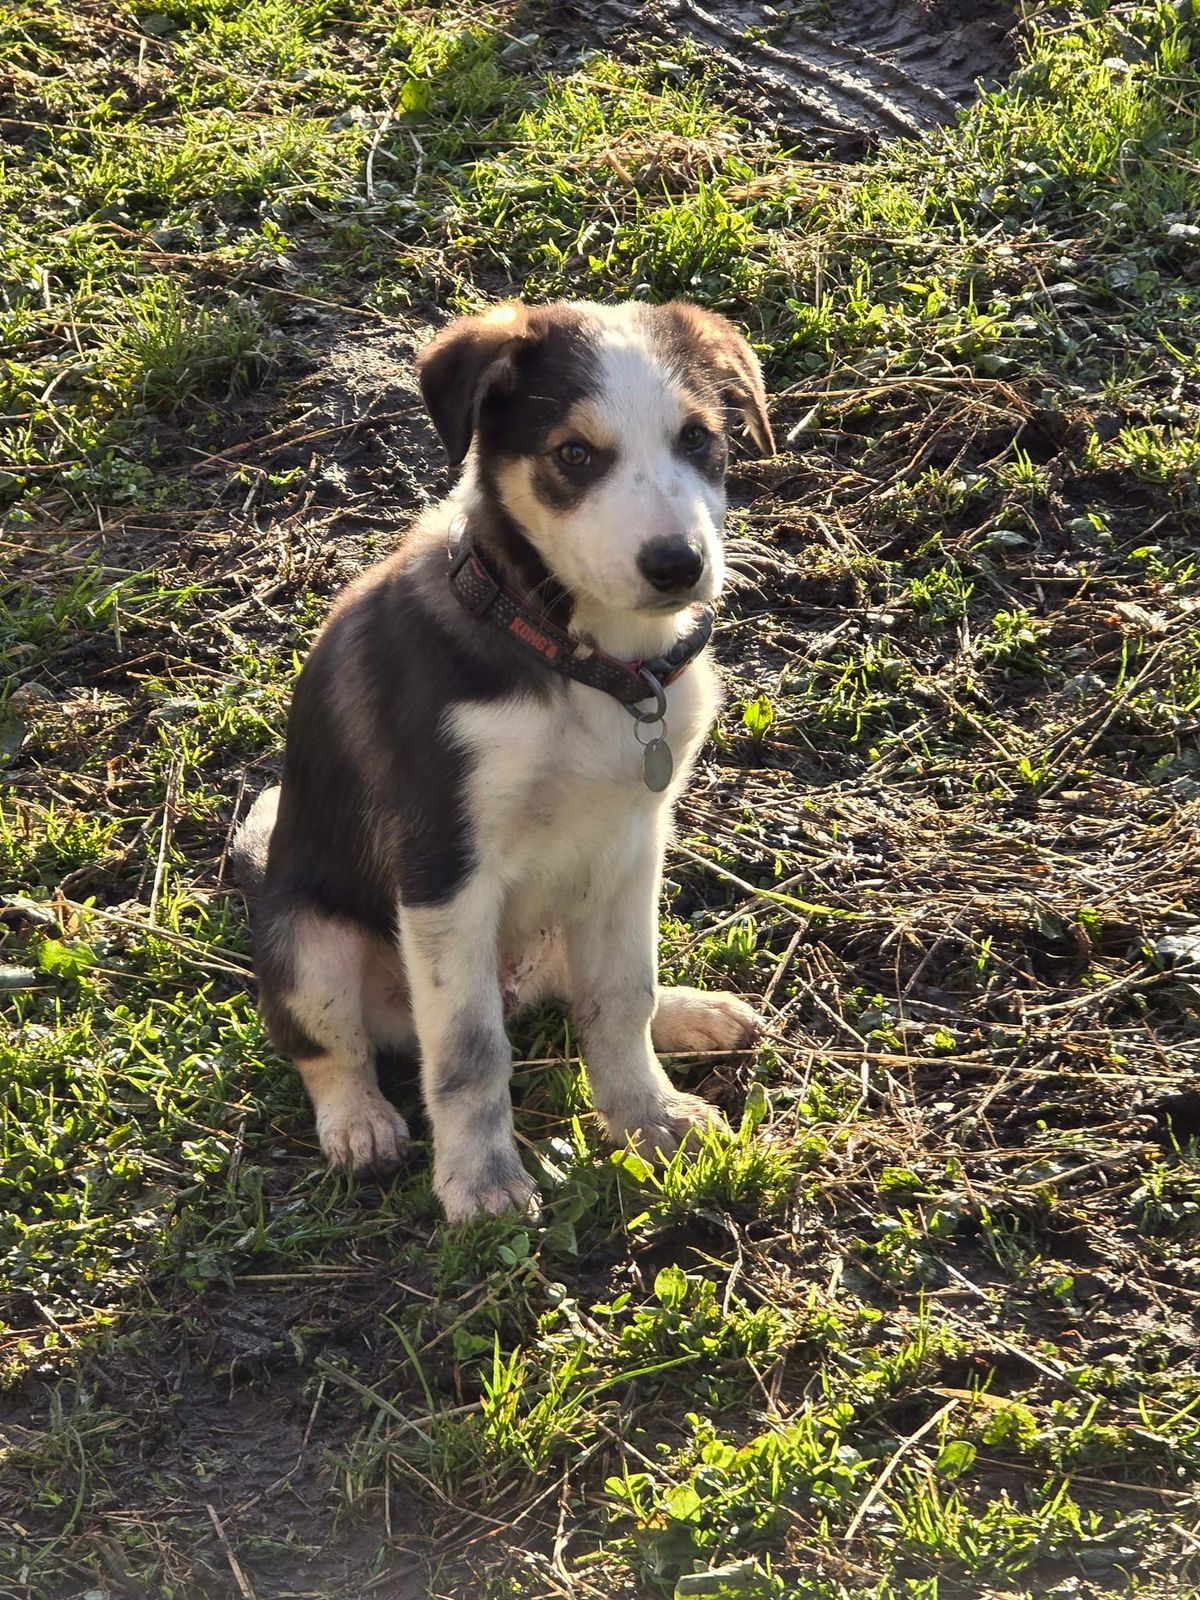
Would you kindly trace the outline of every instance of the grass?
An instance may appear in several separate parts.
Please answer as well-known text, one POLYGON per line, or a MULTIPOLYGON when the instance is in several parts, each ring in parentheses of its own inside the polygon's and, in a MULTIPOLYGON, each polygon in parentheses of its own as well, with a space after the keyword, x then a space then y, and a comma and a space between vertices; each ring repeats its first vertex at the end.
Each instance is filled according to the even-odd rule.
POLYGON ((748 1596, 755 1600, 1101 1600, 1200 1593, 1196 1535, 1200 1423, 1194 1332, 1200 1056, 1195 1007, 1200 705, 1197 26, 1194 7, 1088 3, 1027 12, 1012 77, 943 131, 837 164, 738 116, 703 50, 653 33, 578 42, 536 4, 473 8, 158 0, 136 8, 9 4, 0 10, 4 288, 0 301, 0 767, 0 1595, 509 1596, 748 1596), (518 1025, 518 1129, 548 1206, 537 1230, 501 1218, 452 1233, 439 1226, 424 1151, 383 1190, 324 1177, 298 1082, 267 1046, 254 1011, 246 917, 224 866, 233 815, 273 771, 294 670, 336 587, 389 542, 442 470, 406 375, 411 351, 444 312, 506 293, 697 297, 741 321, 765 359, 781 456, 734 468, 730 593, 718 646, 730 690, 667 866, 663 973, 761 996, 772 1026, 758 1053, 674 1067, 724 1106, 736 1131, 657 1171, 601 1147, 566 1019, 549 1009, 518 1025))

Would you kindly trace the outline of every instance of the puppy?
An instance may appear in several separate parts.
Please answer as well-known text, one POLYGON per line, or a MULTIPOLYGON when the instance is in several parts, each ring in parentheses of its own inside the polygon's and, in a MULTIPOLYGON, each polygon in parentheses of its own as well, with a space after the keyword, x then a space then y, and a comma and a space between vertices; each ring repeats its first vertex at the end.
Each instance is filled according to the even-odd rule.
POLYGON ((724 575, 722 537, 729 430, 740 419, 764 454, 774 449, 757 359, 724 319, 690 305, 509 304, 451 323, 418 356, 420 391, 454 466, 466 464, 456 491, 419 520, 400 551, 367 572, 339 598, 299 677, 290 711, 282 785, 259 798, 235 845, 235 865, 257 899, 255 946, 263 1016, 275 1046, 295 1061, 313 1105, 320 1142, 330 1166, 382 1171, 401 1160, 408 1128, 376 1085, 374 1049, 417 1047, 432 1136, 434 1188, 451 1223, 506 1209, 533 1210, 537 1198, 513 1140, 506 1010, 551 995, 570 1003, 597 1110, 612 1141, 664 1153, 717 1115, 702 1099, 676 1091, 654 1052, 737 1048, 755 1036, 755 1013, 736 996, 657 986, 658 899, 671 808, 716 713, 718 685, 704 650, 724 575))

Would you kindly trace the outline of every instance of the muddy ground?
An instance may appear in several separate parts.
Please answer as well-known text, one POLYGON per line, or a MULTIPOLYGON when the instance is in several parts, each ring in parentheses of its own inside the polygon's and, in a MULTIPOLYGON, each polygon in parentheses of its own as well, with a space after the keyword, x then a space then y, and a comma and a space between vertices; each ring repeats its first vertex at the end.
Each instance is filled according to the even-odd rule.
POLYGON ((723 81, 738 109, 786 143, 790 137, 810 148, 814 142, 836 156, 855 156, 882 138, 914 135, 954 117, 984 87, 994 87, 1006 77, 1014 62, 1015 9, 1003 0, 931 0, 927 5, 911 0, 853 0, 849 3, 774 6, 743 3, 700 5, 694 0, 662 0, 643 7, 605 0, 600 6, 572 8, 585 28, 609 16, 652 37, 692 39, 723 67, 723 81))

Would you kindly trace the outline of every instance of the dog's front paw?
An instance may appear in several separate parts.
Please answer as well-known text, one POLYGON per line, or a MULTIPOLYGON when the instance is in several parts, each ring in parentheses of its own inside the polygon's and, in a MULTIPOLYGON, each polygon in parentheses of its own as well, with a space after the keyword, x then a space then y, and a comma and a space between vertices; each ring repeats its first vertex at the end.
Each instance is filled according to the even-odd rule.
POLYGON ((722 991, 708 992, 689 987, 661 989, 651 1031, 655 1049, 668 1053, 711 1052, 734 1050, 751 1044, 762 1030, 762 1021, 752 1007, 734 994, 722 991))
POLYGON ((377 1089, 365 1089, 321 1105, 317 1117, 317 1131, 321 1147, 330 1168, 351 1170, 358 1175, 382 1174, 394 1171, 402 1162, 410 1134, 404 1119, 377 1089))
POLYGON ((509 1146, 481 1152, 453 1163, 435 1160, 434 1190, 441 1202, 448 1222, 454 1226, 481 1216, 498 1215, 510 1210, 535 1221, 539 1214, 539 1198, 534 1182, 522 1167, 515 1147, 509 1146))
POLYGON ((608 1135, 614 1144, 621 1145, 631 1142, 646 1160, 670 1157, 690 1135, 712 1127, 727 1134, 728 1126, 719 1110, 701 1097, 672 1092, 642 1103, 625 1107, 604 1116, 608 1135))

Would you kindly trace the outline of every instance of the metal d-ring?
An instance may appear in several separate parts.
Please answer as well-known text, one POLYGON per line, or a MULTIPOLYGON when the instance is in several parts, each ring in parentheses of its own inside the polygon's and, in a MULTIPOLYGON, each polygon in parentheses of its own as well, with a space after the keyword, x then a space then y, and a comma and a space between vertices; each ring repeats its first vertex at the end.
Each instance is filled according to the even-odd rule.
POLYGON ((667 706, 665 690, 658 678, 647 667, 638 667, 638 674, 648 686, 655 699, 655 705, 652 711, 640 711, 635 704, 626 704, 625 708, 640 724, 661 722, 665 720, 665 714, 667 706))

